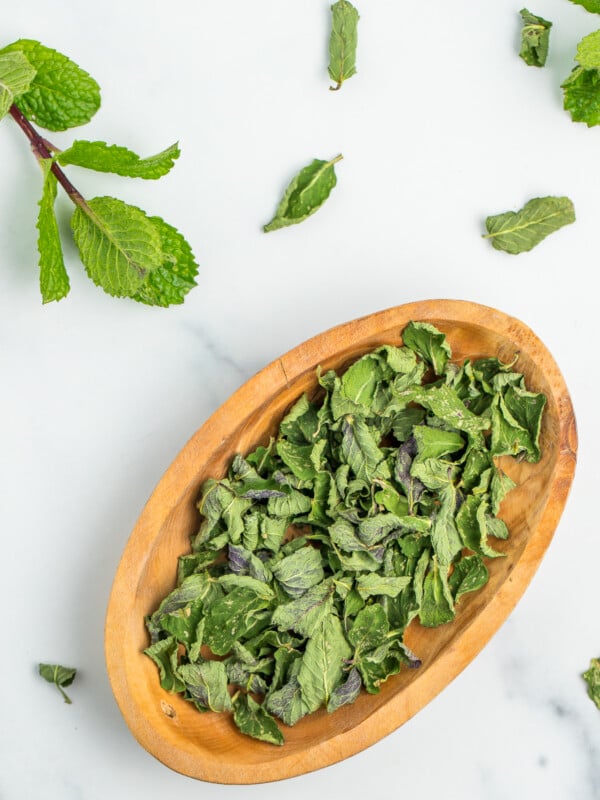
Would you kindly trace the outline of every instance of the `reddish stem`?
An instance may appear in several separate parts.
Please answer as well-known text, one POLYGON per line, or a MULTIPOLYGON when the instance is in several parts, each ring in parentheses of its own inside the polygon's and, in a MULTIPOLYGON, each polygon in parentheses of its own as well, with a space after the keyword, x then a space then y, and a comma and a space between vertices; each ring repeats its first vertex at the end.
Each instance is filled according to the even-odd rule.
MULTIPOLYGON (((53 155, 48 147, 49 143, 43 139, 16 105, 14 103, 10 108, 10 114, 25 134, 30 142, 31 148, 37 160, 52 159, 53 155)), ((85 209, 88 208, 86 201, 80 193, 73 185, 56 162, 52 162, 51 169, 58 181, 75 205, 85 209)))

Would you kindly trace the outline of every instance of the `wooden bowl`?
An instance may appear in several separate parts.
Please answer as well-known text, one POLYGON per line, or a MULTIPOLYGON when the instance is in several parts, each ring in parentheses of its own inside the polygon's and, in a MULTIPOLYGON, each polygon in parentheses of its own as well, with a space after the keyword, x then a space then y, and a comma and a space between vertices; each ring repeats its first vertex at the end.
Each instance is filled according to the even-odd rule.
POLYGON ((509 615, 531 579, 554 533, 566 500, 575 469, 577 441, 574 412, 563 377, 546 347, 523 323, 491 308, 463 301, 434 300, 403 305, 343 324, 307 341, 267 366, 232 395, 192 437, 160 480, 131 535, 116 574, 106 617, 105 648, 110 683, 124 718, 139 743, 168 767, 194 778, 221 783, 244 784, 272 781, 298 775, 335 763, 375 743, 408 720, 449 683, 473 659, 509 615), (455 360, 494 355, 508 362, 519 352, 518 369, 525 374, 528 388, 545 393, 548 400, 541 433, 542 460, 535 465, 502 458, 502 467, 519 485, 503 503, 502 514, 512 533, 505 545, 506 558, 487 561, 491 579, 481 591, 462 597, 454 622, 431 630, 412 623, 405 640, 422 660, 422 666, 389 678, 378 695, 361 694, 356 702, 330 715, 323 709, 302 719, 294 728, 284 728, 286 743, 280 748, 240 735, 228 714, 198 713, 192 705, 160 688, 156 666, 141 652, 148 644, 144 618, 175 585, 177 557, 190 549, 189 537, 200 524, 195 502, 204 479, 223 476, 234 453, 250 451, 276 430, 280 418, 301 393, 315 390, 315 367, 342 369, 365 352, 383 343, 400 344, 400 332, 410 320, 428 321, 446 332, 455 360))

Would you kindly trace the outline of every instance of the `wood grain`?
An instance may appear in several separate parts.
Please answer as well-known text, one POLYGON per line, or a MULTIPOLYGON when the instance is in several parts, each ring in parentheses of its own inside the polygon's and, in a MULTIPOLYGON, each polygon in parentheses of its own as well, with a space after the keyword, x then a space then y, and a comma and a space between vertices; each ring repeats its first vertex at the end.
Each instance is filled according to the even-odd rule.
POLYGON ((170 768, 194 778, 221 783, 245 784, 278 780, 324 767, 366 748, 406 722, 448 684, 473 659, 509 615, 529 583, 550 542, 562 512, 574 474, 577 445, 576 425, 569 393, 558 367, 541 341, 523 323, 491 308, 463 301, 435 300, 402 305, 338 326, 306 342, 270 364, 241 387, 191 438, 161 479, 130 536, 117 571, 107 611, 105 635, 106 664, 115 697, 128 726, 141 745, 170 768), (424 662, 418 670, 405 670, 387 681, 379 695, 361 694, 356 703, 331 714, 321 709, 285 731, 286 745, 278 748, 241 735, 227 714, 199 713, 179 696, 166 693, 160 686, 155 665, 141 652, 148 642, 143 619, 175 585, 177 557, 189 551, 189 537, 198 529, 199 519, 195 504, 204 479, 224 476, 233 454, 250 451, 275 431, 282 416, 300 394, 316 392, 315 367, 341 369, 369 350, 383 343, 400 344, 400 332, 410 320, 429 321, 446 333, 456 361, 492 355, 509 362, 519 352, 518 370, 524 373, 529 389, 544 392, 548 399, 541 435, 542 460, 534 465, 502 458, 502 467, 519 485, 504 502, 500 513, 512 531, 508 541, 500 543, 507 557, 489 562, 490 580, 484 589, 461 599, 454 623, 430 630, 412 623, 405 640, 424 662))

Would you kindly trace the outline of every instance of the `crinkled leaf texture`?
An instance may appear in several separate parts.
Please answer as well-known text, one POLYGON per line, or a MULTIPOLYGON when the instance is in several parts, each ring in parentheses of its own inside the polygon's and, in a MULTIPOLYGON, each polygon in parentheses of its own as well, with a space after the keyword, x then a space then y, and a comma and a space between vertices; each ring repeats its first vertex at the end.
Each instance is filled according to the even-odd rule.
POLYGON ((198 267, 189 244, 177 230, 159 217, 149 217, 142 210, 111 197, 101 197, 89 201, 84 208, 78 207, 73 214, 71 225, 81 258, 90 277, 109 294, 121 297, 130 297, 145 304, 165 307, 183 302, 186 295, 195 285, 198 267))
POLYGON ((317 211, 329 196, 337 181, 334 166, 343 157, 340 155, 330 161, 314 160, 297 174, 288 186, 278 207, 275 216, 271 222, 264 226, 264 231, 268 232, 284 227, 299 223, 317 211))
POLYGON ((600 124, 600 71, 596 69, 585 69, 581 67, 576 67, 562 85, 564 96, 564 107, 570 114, 573 121, 583 122, 589 127, 600 124))
POLYGON ((331 90, 338 90, 344 81, 356 74, 357 27, 359 18, 358 10, 347 0, 339 0, 331 6, 332 18, 332 26, 329 45, 330 64, 328 69, 330 78, 338 84, 331 90))
POLYGON ((198 273, 198 267, 190 245, 178 230, 157 216, 148 218, 159 234, 162 251, 162 261, 160 266, 148 274, 146 280, 133 297, 137 301, 150 305, 165 307, 183 303, 186 295, 196 284, 196 277, 198 273))
POLYGON ((579 43, 577 48, 576 59, 580 66, 585 69, 600 69, 600 30, 592 33, 582 39, 579 43))
POLYGON ((27 91, 36 74, 36 70, 22 52, 0 52, 0 119, 5 116, 8 112, 16 97, 27 91))
POLYGON ((57 160, 62 165, 74 165, 97 171, 117 174, 126 177, 149 179, 157 179, 168 173, 173 166, 175 161, 180 156, 180 152, 177 142, 154 156, 142 158, 132 151, 125 147, 116 145, 109 145, 101 141, 76 140, 70 147, 60 153, 57 160))
POLYGON ((298 398, 270 440, 245 456, 236 455, 225 477, 205 481, 198 507, 203 518, 193 540, 193 554, 180 559, 180 583, 146 621, 153 644, 146 652, 156 661, 164 688, 171 690, 185 677, 185 694, 200 710, 224 708, 232 691, 234 720, 243 733, 277 745, 281 734, 271 714, 289 726, 324 705, 329 712, 354 701, 362 690, 373 694, 404 666, 419 666, 419 660, 403 645, 404 632, 414 619, 431 628, 454 619, 456 603, 489 580, 483 559, 504 556, 489 543, 509 537, 505 522, 494 516, 513 483, 496 466, 493 455, 505 452, 534 461, 538 458, 543 396, 527 391, 523 375, 493 357, 457 364, 441 330, 413 322, 402 333, 405 346, 383 346, 363 356, 341 374, 317 372, 323 399, 298 398), (219 666, 195 668, 200 659, 217 657, 219 666))
POLYGON ((489 238, 496 249, 512 254, 518 254, 530 250, 550 234, 575 221, 575 214, 572 201, 566 197, 550 197, 534 198, 526 203, 522 209, 516 212, 508 212, 493 216, 489 216, 486 221, 486 226, 488 233, 485 238, 489 238))
POLYGON ((588 695, 600 710, 600 659, 594 658, 590 662, 590 668, 582 675, 588 686, 588 695))
POLYGON ((91 279, 109 294, 120 297, 127 296, 131 297, 139 291, 150 273, 159 268, 164 261, 160 235, 156 227, 142 210, 110 196, 91 199, 84 208, 78 206, 72 216, 71 225, 80 256, 91 279))
POLYGON ((56 664, 39 663, 38 668, 39 674, 47 681, 54 684, 58 689, 63 697, 65 703, 71 704, 71 701, 67 694, 63 691, 63 687, 69 687, 73 682, 77 672, 76 668, 71 668, 56 664))
POLYGON ((60 131, 87 123, 94 116, 100 105, 100 88, 92 77, 66 56, 34 40, 21 39, 4 48, 3 53, 19 51, 23 53, 37 72, 28 90, 19 96, 17 105, 28 119, 49 130, 60 131))
POLYGON ((234 722, 241 732, 259 740, 280 746, 284 744, 284 738, 274 719, 263 706, 255 701, 248 695, 240 695, 236 700, 233 711, 234 722))
POLYGON ((520 13, 523 23, 521 34, 521 47, 519 55, 528 65, 533 66, 541 67, 545 65, 549 48, 550 28, 552 27, 552 23, 539 16, 533 14, 526 9, 522 9, 520 13))
POLYGON ((571 0, 576 4, 583 6, 587 11, 594 13, 600 13, 600 0, 571 0))
POLYGON ((45 165, 44 187, 42 197, 39 202, 39 211, 37 223, 40 276, 40 289, 43 302, 59 301, 67 295, 70 289, 70 283, 65 267, 57 222, 54 210, 54 204, 57 193, 57 180, 50 168, 50 159, 45 165))

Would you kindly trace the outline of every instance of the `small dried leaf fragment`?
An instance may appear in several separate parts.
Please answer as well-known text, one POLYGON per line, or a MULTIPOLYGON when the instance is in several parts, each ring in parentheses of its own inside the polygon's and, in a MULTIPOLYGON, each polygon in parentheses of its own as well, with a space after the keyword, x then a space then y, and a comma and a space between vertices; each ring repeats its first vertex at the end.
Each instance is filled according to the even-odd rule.
POLYGON ((521 32, 521 47, 519 55, 528 65, 532 66, 543 67, 546 63, 549 47, 550 30, 552 26, 552 23, 539 16, 537 16, 524 8, 519 12, 523 21, 523 26, 521 32))

